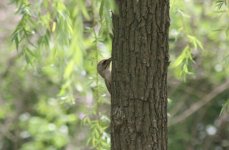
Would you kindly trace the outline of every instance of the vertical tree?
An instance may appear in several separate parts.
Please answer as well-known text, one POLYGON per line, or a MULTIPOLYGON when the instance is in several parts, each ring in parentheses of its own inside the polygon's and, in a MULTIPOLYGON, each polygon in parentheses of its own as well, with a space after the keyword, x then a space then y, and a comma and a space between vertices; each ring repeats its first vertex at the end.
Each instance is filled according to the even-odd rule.
POLYGON ((168 48, 168 34, 170 21, 169 18, 169 0, 117 0, 117 4, 119 9, 119 13, 113 15, 113 23, 114 33, 112 51, 112 83, 111 106, 111 146, 112 150, 149 150, 153 149, 158 150, 167 150, 167 68, 169 63, 168 48))

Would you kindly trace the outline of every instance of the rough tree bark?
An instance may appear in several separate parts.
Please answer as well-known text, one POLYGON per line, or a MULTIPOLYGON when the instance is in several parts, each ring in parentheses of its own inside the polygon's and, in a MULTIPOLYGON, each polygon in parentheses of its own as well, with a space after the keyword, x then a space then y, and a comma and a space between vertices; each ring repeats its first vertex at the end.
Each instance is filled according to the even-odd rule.
POLYGON ((169 18, 169 0, 116 0, 119 10, 119 14, 113 14, 113 29, 114 33, 112 51, 112 83, 111 106, 111 150, 167 150, 167 67, 169 63, 168 48, 168 34, 170 21, 169 18))

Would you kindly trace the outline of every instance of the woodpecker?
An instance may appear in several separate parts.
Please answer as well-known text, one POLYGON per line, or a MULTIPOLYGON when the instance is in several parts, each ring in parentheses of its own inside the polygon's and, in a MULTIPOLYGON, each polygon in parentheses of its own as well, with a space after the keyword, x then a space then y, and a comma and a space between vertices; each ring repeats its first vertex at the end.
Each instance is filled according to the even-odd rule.
POLYGON ((107 88, 110 94, 111 92, 111 77, 110 64, 112 60, 111 59, 111 58, 107 59, 104 59, 100 61, 97 65, 97 70, 99 74, 104 80, 107 88))

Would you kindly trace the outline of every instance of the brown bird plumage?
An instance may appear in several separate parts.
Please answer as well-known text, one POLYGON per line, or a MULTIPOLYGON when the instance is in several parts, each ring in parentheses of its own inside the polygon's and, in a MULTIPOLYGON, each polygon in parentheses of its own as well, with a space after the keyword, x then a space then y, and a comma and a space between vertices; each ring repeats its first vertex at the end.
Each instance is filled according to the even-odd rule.
POLYGON ((97 65, 97 70, 100 75, 104 80, 107 88, 110 94, 111 92, 111 73, 110 68, 111 58, 107 59, 104 59, 100 61, 97 65))

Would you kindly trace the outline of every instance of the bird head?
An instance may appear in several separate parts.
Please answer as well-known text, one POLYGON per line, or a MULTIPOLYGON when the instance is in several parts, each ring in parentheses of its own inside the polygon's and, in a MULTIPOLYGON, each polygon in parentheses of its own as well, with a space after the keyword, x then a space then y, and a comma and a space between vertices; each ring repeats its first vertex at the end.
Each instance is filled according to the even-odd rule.
POLYGON ((104 71, 108 70, 110 65, 111 59, 111 58, 107 59, 104 59, 99 62, 97 66, 97 70, 99 74, 103 77, 104 75, 103 76, 104 71))

